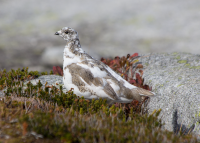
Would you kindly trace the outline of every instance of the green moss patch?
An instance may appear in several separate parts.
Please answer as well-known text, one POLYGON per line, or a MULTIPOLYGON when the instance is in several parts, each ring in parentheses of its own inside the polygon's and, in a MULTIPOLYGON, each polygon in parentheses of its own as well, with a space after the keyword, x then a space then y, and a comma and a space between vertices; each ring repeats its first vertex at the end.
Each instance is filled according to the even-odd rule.
POLYGON ((178 63, 183 64, 183 63, 186 64, 187 62, 187 60, 179 60, 178 63))

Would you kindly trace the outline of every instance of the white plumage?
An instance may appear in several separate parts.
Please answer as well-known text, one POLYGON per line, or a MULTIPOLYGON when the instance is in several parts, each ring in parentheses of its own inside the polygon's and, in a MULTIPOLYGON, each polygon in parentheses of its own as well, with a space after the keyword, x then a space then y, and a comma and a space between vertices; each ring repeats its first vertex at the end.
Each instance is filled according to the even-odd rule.
POLYGON ((125 80, 110 68, 110 67, 99 61, 94 59, 82 50, 78 36, 78 33, 73 29, 69 27, 65 27, 58 31, 54 34, 61 36, 67 43, 64 50, 63 55, 63 77, 64 85, 68 90, 72 88, 74 89, 74 93, 79 96, 83 96, 87 99, 92 99, 105 98, 110 100, 114 102, 128 103, 135 99, 141 102, 141 95, 152 96, 155 94, 154 93, 138 87, 132 85, 125 80))

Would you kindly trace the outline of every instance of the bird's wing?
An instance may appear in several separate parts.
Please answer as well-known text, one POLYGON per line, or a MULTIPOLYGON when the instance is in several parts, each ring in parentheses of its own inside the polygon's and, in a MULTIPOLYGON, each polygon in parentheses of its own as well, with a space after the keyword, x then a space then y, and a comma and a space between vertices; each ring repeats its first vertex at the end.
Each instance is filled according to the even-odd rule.
POLYGON ((104 91, 110 98, 114 100, 118 100, 121 97, 128 99, 135 99, 140 101, 141 99, 140 95, 147 95, 145 96, 153 95, 151 92, 144 89, 139 88, 130 84, 126 81, 109 67, 103 63, 99 61, 92 59, 88 60, 86 60, 78 63, 69 65, 68 69, 69 68, 72 75, 73 76, 74 74, 79 76, 80 78, 84 83, 90 85, 87 87, 93 87, 93 89, 99 89, 95 92, 101 93, 103 92, 97 91, 100 89, 104 91), (95 88, 97 87, 102 87, 100 88, 95 88))
POLYGON ((111 99, 116 100, 118 99, 118 97, 116 93, 114 88, 118 88, 120 87, 115 87, 116 85, 111 81, 109 81, 110 73, 105 69, 94 62, 81 62, 77 63, 74 63, 67 66, 68 69, 72 76, 72 83, 79 87, 87 86, 88 88, 92 88, 89 90, 93 90, 92 93, 100 94, 100 93, 102 94, 102 92, 106 95, 108 95, 111 99))

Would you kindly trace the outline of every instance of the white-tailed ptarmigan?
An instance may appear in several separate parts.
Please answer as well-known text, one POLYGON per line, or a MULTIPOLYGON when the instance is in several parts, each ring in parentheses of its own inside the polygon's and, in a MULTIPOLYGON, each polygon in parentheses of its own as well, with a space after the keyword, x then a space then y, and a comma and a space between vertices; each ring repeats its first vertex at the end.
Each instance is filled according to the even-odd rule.
POLYGON ((119 75, 111 69, 111 68, 100 61, 94 59, 89 55, 82 50, 79 39, 78 34, 75 30, 69 27, 65 27, 58 31, 54 34, 61 36, 67 43, 64 49, 63 62, 63 79, 64 85, 68 90, 73 88, 75 94, 81 97, 82 96, 87 99, 97 99, 101 98, 113 101, 113 102, 128 103, 135 99, 141 102, 141 96, 152 96, 155 94, 149 91, 132 85, 125 80, 119 75))

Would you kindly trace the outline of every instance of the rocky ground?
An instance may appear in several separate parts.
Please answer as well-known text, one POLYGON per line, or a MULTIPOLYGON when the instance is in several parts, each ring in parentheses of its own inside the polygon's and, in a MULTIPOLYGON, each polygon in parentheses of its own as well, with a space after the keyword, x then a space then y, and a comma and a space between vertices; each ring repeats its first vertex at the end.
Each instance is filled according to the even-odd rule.
POLYGON ((133 1, 129 0, 125 2, 121 0, 117 1, 112 0, 108 1, 95 1, 87 0, 83 1, 79 0, 75 1, 63 0, 58 1, 50 0, 28 0, 30 1, 22 0, 0 0, 0 69, 6 69, 26 67, 29 66, 30 70, 49 71, 53 65, 62 65, 62 50, 55 51, 59 47, 64 47, 65 43, 60 37, 53 36, 55 32, 64 26, 69 26, 75 29, 79 32, 81 43, 85 50, 97 58, 104 57, 112 57, 117 55, 121 56, 129 53, 170 52, 178 51, 183 52, 200 53, 199 49, 200 41, 199 42, 200 34, 199 30, 200 20, 200 1, 196 0, 191 1, 185 0, 159 0, 161 1, 153 0, 148 1, 144 0, 137 0, 133 1), (52 52, 46 53, 50 49, 55 50, 52 52), (49 60, 43 58, 47 56, 49 60))
POLYGON ((172 131, 177 132, 180 128, 186 133, 190 131, 200 135, 200 97, 200 80, 199 76, 200 68, 200 55, 180 53, 173 53, 171 54, 167 53, 159 54, 153 53, 155 54, 150 54, 142 56, 140 60, 145 66, 145 70, 143 76, 147 85, 149 85, 156 94, 155 98, 151 98, 151 102, 149 104, 150 112, 156 109, 162 109, 161 115, 162 119, 165 123, 165 128, 172 131))

